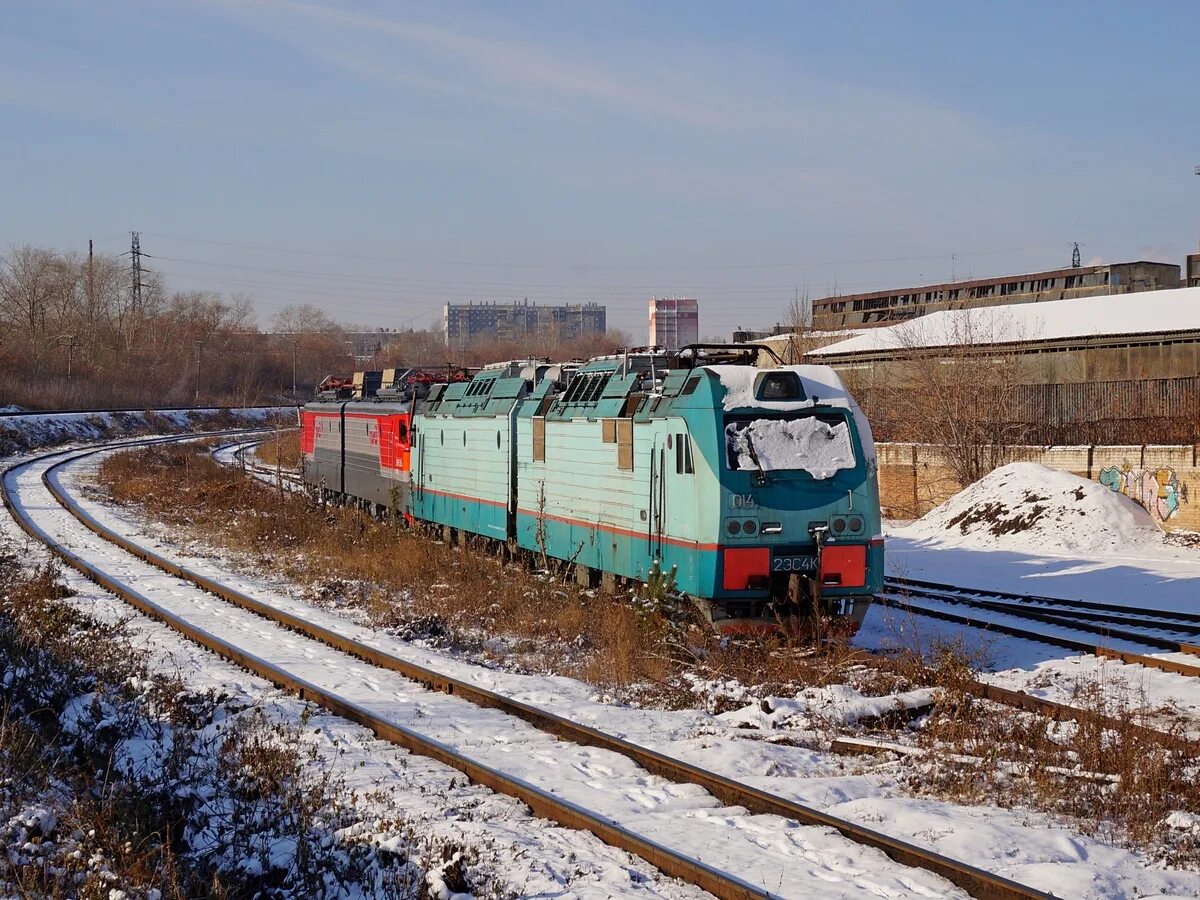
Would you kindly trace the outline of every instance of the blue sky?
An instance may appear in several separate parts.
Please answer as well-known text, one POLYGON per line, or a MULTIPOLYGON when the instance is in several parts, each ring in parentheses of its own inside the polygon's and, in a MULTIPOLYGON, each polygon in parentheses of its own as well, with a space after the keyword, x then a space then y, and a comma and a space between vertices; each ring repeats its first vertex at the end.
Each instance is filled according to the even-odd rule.
POLYGON ((645 300, 651 293, 697 296, 706 334, 773 323, 795 290, 817 295, 1064 265, 1076 240, 1086 259, 1154 258, 1180 263, 1200 233, 1200 124, 1194 115, 1200 63, 1188 35, 1195 9, 1184 3, 533 3, 495 4, 238 0, 6 1, 0 12, 0 246, 23 244, 120 252, 133 228, 172 288, 248 292, 264 322, 287 302, 312 302, 340 318, 375 327, 428 326, 446 300, 596 300, 609 306, 609 324, 645 338, 645 300))

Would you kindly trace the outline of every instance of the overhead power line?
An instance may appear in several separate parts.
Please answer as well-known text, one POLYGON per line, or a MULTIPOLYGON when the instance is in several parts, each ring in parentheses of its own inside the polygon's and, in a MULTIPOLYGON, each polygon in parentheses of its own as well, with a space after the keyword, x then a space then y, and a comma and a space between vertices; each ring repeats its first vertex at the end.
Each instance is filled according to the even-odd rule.
MULTIPOLYGON (((301 278, 331 279, 339 282, 352 281, 370 285, 397 286, 423 289, 442 286, 460 291, 497 291, 511 288, 521 292, 528 288, 591 290, 583 281, 564 282, 496 281, 475 281, 401 278, 389 276, 373 276, 344 272, 290 269, 200 260, 156 254, 155 259, 184 264, 301 278)), ((622 284, 602 283, 596 286, 600 290, 654 291, 653 281, 643 281, 636 284, 622 284)), ((794 287, 794 280, 783 283, 738 285, 738 289, 785 290, 791 292, 794 287)), ((698 290, 708 287, 733 287, 729 285, 698 285, 693 282, 687 285, 687 290, 698 290)))
POLYGON ((799 261, 760 263, 684 264, 603 264, 599 263, 561 264, 472 261, 370 255, 270 246, 143 232, 147 235, 161 239, 204 244, 240 249, 289 254, 412 264, 486 268, 538 269, 562 270, 578 267, 601 270, 739 270, 808 268, 949 259, 952 254, 959 256, 1003 255, 1008 253, 1029 252, 1043 248, 1031 247, 977 250, 973 251, 949 251, 920 255, 814 261, 799 261))
MULTIPOLYGON (((582 285, 569 290, 549 291, 528 291, 512 284, 486 290, 474 288, 468 291, 450 288, 403 284, 379 286, 366 286, 339 284, 313 284, 231 275, 204 275, 159 268, 161 274, 177 278, 202 279, 203 283, 227 286, 231 289, 242 289, 249 293, 259 293, 259 289, 286 292, 293 302, 314 298, 335 306, 339 300, 354 300, 358 306, 387 308, 406 303, 428 303, 432 298, 444 303, 486 302, 509 303, 527 300, 541 304, 598 302, 612 310, 646 311, 646 295, 655 291, 646 287, 619 291, 590 288, 582 285)), ((707 286, 687 285, 684 293, 702 295, 707 307, 718 307, 722 302, 767 301, 789 297, 795 289, 794 285, 740 287, 735 285, 707 286)), ((895 282, 839 282, 839 289, 885 286, 895 282)))

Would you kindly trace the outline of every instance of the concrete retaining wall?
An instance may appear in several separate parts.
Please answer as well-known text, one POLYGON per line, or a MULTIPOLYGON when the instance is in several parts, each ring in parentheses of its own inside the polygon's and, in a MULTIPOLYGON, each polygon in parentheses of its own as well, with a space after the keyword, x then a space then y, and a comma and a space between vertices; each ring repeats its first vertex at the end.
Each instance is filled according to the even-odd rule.
MULTIPOLYGON (((1096 481, 1125 494, 1143 505, 1166 530, 1200 531, 1200 444, 1169 446, 1142 445, 1116 446, 1028 447, 1014 448, 1014 458, 1038 463, 1096 481)), ((961 490, 938 447, 919 444, 883 443, 878 445, 881 500, 887 518, 916 519, 961 490)))

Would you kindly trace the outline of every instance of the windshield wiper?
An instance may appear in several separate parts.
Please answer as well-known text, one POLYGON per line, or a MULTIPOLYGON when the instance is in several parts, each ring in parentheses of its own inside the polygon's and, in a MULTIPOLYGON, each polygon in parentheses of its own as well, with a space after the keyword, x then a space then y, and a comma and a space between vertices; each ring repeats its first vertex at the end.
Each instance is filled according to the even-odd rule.
POLYGON ((768 479, 755 448, 752 437, 749 433, 749 429, 746 429, 745 437, 747 445, 751 458, 757 469, 757 474, 754 479, 755 484, 764 485, 768 483, 768 479))

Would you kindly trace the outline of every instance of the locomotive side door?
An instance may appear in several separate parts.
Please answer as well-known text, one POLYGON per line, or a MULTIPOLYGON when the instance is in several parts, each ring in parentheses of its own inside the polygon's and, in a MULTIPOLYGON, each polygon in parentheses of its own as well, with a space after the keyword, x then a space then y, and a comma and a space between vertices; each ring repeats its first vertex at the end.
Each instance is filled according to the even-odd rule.
POLYGON ((655 434, 652 439, 649 460, 649 502, 648 551, 652 559, 657 559, 664 574, 675 570, 676 584, 694 585, 699 574, 697 554, 694 549, 697 540, 697 491, 691 441, 686 423, 680 419, 665 419, 662 424, 671 430, 655 434))
POLYGON ((653 438, 650 452, 649 507, 650 514, 649 530, 649 551, 653 559, 662 560, 663 544, 663 536, 667 526, 666 513, 666 454, 663 435, 657 432, 653 438))

